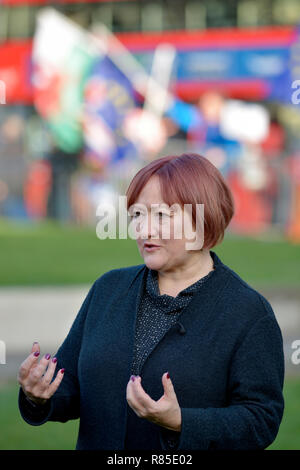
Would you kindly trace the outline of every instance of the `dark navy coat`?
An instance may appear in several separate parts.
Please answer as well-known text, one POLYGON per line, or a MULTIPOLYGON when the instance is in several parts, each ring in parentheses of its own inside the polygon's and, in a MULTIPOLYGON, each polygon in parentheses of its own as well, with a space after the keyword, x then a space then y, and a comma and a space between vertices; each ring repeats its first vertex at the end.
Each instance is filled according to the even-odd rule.
MULTIPOLYGON (((215 263, 215 272, 194 295, 188 306, 184 308, 176 324, 169 329, 144 362, 141 371, 142 387, 156 401, 163 395, 162 374, 169 372, 181 410, 182 422, 178 450, 227 449, 264 449, 275 440, 283 414, 284 404, 282 391, 284 378, 284 358, 281 332, 269 302, 220 260, 214 251, 210 251, 215 263)), ((19 394, 19 406, 22 417, 30 424, 39 425, 49 420, 64 422, 70 419, 81 418, 76 449, 124 450, 128 412, 133 414, 130 439, 136 449, 165 450, 164 428, 136 415, 126 402, 126 391, 133 354, 135 323, 144 278, 149 270, 144 264, 109 271, 96 280, 90 290, 65 340, 55 355, 58 359, 57 370, 65 367, 65 375, 58 389, 44 409, 42 415, 30 410, 21 388, 19 394)))

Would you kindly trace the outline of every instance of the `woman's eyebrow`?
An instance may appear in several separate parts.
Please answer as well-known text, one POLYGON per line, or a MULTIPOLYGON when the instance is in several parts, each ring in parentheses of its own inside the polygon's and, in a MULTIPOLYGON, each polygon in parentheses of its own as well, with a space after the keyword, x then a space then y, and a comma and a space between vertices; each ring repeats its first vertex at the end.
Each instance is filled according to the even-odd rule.
POLYGON ((163 202, 147 204, 140 202, 132 204, 138 206, 143 206, 148 208, 151 209, 151 206, 155 206, 154 207, 158 206, 162 206, 168 208, 169 206, 165 205, 167 204, 163 202))

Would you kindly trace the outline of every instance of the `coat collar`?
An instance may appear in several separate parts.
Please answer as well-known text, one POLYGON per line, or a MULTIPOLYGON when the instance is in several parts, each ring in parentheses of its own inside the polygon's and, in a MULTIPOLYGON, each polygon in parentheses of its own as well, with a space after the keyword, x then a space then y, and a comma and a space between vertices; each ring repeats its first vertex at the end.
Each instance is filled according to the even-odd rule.
MULTIPOLYGON (((183 308, 182 313, 179 315, 177 324, 180 326, 181 332, 186 331, 190 326, 192 329, 195 319, 195 315, 201 319, 202 325, 211 310, 224 287, 226 276, 226 267, 214 251, 210 250, 210 253, 213 259, 215 268, 213 273, 206 281, 201 288, 194 293, 193 297, 187 306, 183 308), (199 305, 201 305, 201 310, 199 313, 199 305)), ((149 272, 149 268, 144 264, 142 265, 138 265, 134 276, 130 283, 127 292, 131 296, 133 292, 137 292, 135 305, 135 309, 133 315, 133 331, 135 331, 136 320, 140 301, 142 296, 147 276, 149 272)))
MULTIPOLYGON (((144 285, 142 281, 144 281, 149 272, 149 268, 144 264, 140 264, 142 265, 138 265, 133 278, 130 283, 128 290, 132 287, 133 283, 135 283, 136 289, 137 287, 140 293, 142 293, 140 291, 144 285)), ((210 254, 213 259, 214 262, 215 272, 218 272, 226 267, 221 260, 214 251, 210 250, 210 254)))

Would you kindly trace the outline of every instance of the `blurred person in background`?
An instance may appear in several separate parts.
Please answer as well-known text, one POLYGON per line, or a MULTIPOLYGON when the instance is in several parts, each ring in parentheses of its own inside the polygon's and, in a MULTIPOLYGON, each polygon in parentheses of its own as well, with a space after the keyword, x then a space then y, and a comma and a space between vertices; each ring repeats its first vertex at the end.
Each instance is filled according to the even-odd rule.
POLYGON ((77 152, 68 153, 54 145, 50 152, 47 154, 47 162, 49 163, 51 170, 51 187, 48 198, 47 207, 47 217, 61 221, 70 221, 72 217, 71 190, 71 176, 79 166, 79 153, 77 152))
POLYGON ((22 187, 28 166, 25 149, 24 140, 25 118, 19 110, 13 111, 0 114, 0 215, 12 218, 26 218, 26 213, 23 200, 22 187))
POLYGON ((280 213, 281 187, 282 169, 283 165, 282 161, 285 154, 286 142, 286 135, 285 130, 276 118, 272 118, 270 125, 269 131, 265 139, 260 144, 263 158, 267 166, 267 183, 265 186, 263 193, 264 197, 271 207, 271 223, 275 226, 280 224, 282 215, 280 213))
POLYGON ((221 124, 222 111, 226 103, 226 99, 224 95, 218 91, 214 90, 207 90, 199 99, 195 104, 187 103, 175 98, 169 107, 165 114, 167 118, 171 119, 181 130, 186 132, 187 142, 194 151, 202 153, 221 171, 222 175, 226 177, 229 172, 231 171, 240 152, 240 142, 236 140, 228 138, 223 132, 221 124))
POLYGON ((220 259, 212 248, 221 242, 234 213, 234 205, 231 192, 220 172, 209 160, 197 154, 161 157, 151 162, 137 172, 127 188, 127 208, 136 231, 138 249, 145 263, 108 271, 94 282, 65 340, 53 358, 48 353, 39 360, 41 351, 38 343, 33 344, 31 352, 19 368, 19 409, 24 420, 31 425, 41 425, 49 421, 65 422, 72 419, 81 419, 76 449, 142 450, 265 449, 275 440, 283 414, 284 404, 282 391, 284 378, 284 358, 281 332, 270 303, 220 259), (190 204, 189 222, 193 229, 192 237, 182 233, 182 210, 185 204, 190 204), (204 204, 204 233, 199 224, 197 204, 204 204), (193 238, 200 236, 203 242, 195 248, 193 238), (163 236, 166 225, 170 228, 170 237, 163 236))

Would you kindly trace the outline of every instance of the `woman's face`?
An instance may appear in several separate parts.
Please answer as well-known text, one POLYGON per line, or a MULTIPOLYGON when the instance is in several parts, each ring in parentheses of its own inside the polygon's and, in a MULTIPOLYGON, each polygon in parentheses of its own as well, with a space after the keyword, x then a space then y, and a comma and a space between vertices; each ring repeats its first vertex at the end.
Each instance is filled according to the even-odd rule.
MULTIPOLYGON (((158 177, 152 176, 141 192, 138 198, 129 210, 131 217, 131 222, 134 226, 136 230, 136 238, 139 250, 148 268, 161 271, 171 271, 174 269, 182 267, 189 261, 191 261, 191 256, 197 255, 198 251, 187 251, 186 247, 186 243, 192 243, 195 238, 185 238, 185 234, 183 228, 183 213, 179 205, 176 207, 169 207, 162 199, 158 177), (159 247, 152 250, 147 250, 145 244, 153 243, 159 247), (152 208, 152 218, 151 215, 151 204, 152 208), (177 234, 175 239, 174 234, 177 234)), ((192 219, 188 216, 190 223, 192 219)))

